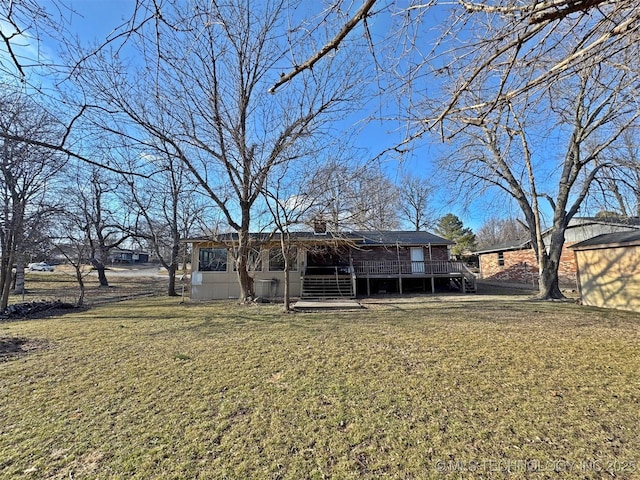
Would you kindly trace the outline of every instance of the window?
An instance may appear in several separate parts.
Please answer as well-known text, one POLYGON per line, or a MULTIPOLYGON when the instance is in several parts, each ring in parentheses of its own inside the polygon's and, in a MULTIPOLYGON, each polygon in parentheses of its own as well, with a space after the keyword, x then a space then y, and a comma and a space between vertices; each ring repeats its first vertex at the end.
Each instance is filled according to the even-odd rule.
MULTIPOLYGON (((247 271, 262 271, 262 258, 260 249, 252 248, 249 252, 247 262, 247 271)), ((236 263, 234 257, 233 266, 233 270, 237 271, 236 263)))
POLYGON ((498 260, 498 266, 504 266, 504 252, 498 252, 497 256, 498 260))
POLYGON ((249 253, 247 266, 248 270, 253 271, 262 271, 262 263, 261 250, 259 249, 252 248, 249 253))
MULTIPOLYGON (((284 259, 281 248, 273 248, 269 250, 269 271, 284 271, 284 259)), ((298 266, 297 263, 297 247, 290 247, 289 252, 289 267, 290 271, 297 271, 298 266)))
POLYGON ((198 271, 204 271, 227 272, 227 248, 201 248, 199 251, 199 262, 198 271))

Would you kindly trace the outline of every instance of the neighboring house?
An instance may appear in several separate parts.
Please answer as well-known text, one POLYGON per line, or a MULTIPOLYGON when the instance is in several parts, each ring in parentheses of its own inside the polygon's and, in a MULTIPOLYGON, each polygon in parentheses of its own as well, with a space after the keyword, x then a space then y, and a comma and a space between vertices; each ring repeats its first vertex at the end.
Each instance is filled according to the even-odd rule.
POLYGON ((578 286, 582 301, 586 305, 635 311, 640 313, 640 231, 631 231, 600 235, 576 244, 571 247, 576 256, 578 268, 578 286))
POLYGON ((77 247, 73 245, 59 244, 52 248, 51 252, 48 256, 48 262, 51 264, 60 264, 67 263, 70 259, 73 261, 78 261, 79 252, 77 247))
MULTIPOLYGON (((538 278, 538 265, 530 239, 522 239, 486 248, 475 252, 479 256, 480 272, 480 279, 537 284, 538 278)), ((558 273, 560 285, 576 285, 577 270, 575 254, 569 247, 574 244, 602 234, 640 230, 640 218, 619 219, 615 218, 602 218, 574 217, 565 232, 565 244, 562 251, 558 273)), ((550 239, 550 229, 542 234, 547 246, 550 239)))
MULTIPOLYGON (((385 231, 381 232, 351 232, 343 234, 303 232, 291 233, 290 297, 315 298, 351 297, 381 293, 403 293, 411 291, 433 291, 437 288, 449 288, 454 285, 464 292, 475 291, 475 276, 460 262, 451 261, 449 251, 453 242, 427 232, 410 232, 385 231)), ((237 243, 237 234, 227 234, 209 238, 200 238, 185 240, 193 245, 192 252, 191 300, 238 298, 239 294, 238 278, 234 268, 233 248, 237 243)), ((281 297, 284 291, 284 260, 280 246, 280 237, 252 233, 251 238, 254 245, 249 258, 249 270, 254 282, 256 296, 281 297)))
POLYGON ((145 263, 149 262, 149 254, 144 252, 136 251, 128 249, 114 248, 109 253, 109 261, 112 263, 145 263))

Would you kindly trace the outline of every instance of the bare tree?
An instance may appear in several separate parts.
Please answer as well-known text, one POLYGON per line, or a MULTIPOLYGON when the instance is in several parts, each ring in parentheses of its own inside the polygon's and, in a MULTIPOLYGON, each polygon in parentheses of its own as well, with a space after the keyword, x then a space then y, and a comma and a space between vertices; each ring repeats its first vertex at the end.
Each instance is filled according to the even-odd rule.
POLYGON ((491 217, 486 219, 476 233, 476 237, 478 248, 484 248, 497 245, 511 241, 519 240, 524 238, 528 238, 529 234, 525 226, 514 217, 506 218, 491 217))
MULTIPOLYGON (((399 48, 393 50, 400 59, 389 68, 398 74, 398 92, 406 101, 406 114, 411 124, 406 142, 420 138, 437 127, 440 137, 452 142, 464 154, 449 162, 469 190, 477 192, 488 185, 495 185, 515 200, 523 212, 541 267, 540 295, 544 298, 562 298, 557 282, 557 269, 567 224, 582 204, 594 182, 612 162, 612 150, 623 132, 634 124, 638 114, 636 85, 637 45, 640 26, 640 13, 635 2, 605 0, 516 3, 498 0, 494 2, 472 2, 461 0, 452 9, 443 33, 430 47, 419 41, 426 11, 438 2, 411 5, 405 9, 396 32, 399 48), (541 160, 550 129, 562 140, 564 155, 553 167, 541 160), (542 239, 542 209, 538 201, 545 198, 552 212, 550 245, 547 249, 542 239), (557 172, 555 189, 543 180, 552 171, 557 172), (553 118, 556 124, 535 125, 546 116, 553 118), (430 80, 430 89, 423 88, 426 77, 430 80), (433 95, 435 89, 445 93, 433 95)), ((345 35, 333 38, 328 44, 337 45, 345 35)), ((357 24, 365 19, 354 16, 357 24)), ((294 69, 296 76, 305 69, 294 69)))
POLYGON ((290 299, 290 277, 292 253, 295 251, 291 239, 291 229, 303 222, 314 205, 313 195, 306 187, 306 181, 309 177, 307 168, 303 171, 297 170, 297 174, 292 172, 294 166, 290 164, 284 166, 277 176, 274 171, 264 186, 263 192, 265 203, 273 220, 273 233, 279 235, 281 252, 284 262, 284 290, 283 294, 284 304, 284 310, 287 312, 291 310, 290 299))
POLYGON ((79 34, 73 27, 74 21, 84 22, 82 15, 75 10, 73 2, 66 0, 50 0, 46 2, 35 0, 10 0, 0 2, 0 75, 5 82, 21 86, 33 96, 38 96, 42 105, 46 103, 50 115, 58 120, 61 133, 54 138, 34 138, 15 132, 0 131, 0 139, 32 145, 40 149, 47 149, 94 166, 118 173, 124 173, 121 169, 85 155, 81 139, 86 135, 85 124, 78 128, 80 122, 89 107, 85 98, 79 95, 79 101, 71 101, 68 95, 60 94, 67 88, 73 88, 71 81, 89 58, 103 50, 124 48, 138 31, 150 24, 163 24, 157 0, 137 0, 122 10, 123 19, 119 24, 113 25, 109 34, 87 49, 82 49, 82 55, 64 55, 67 51, 80 52, 75 42, 79 34))
POLYGON ((274 170, 265 184, 263 192, 266 207, 269 213, 269 225, 271 233, 279 236, 281 253, 284 261, 284 311, 290 311, 290 277, 291 263, 297 250, 299 243, 293 241, 296 230, 306 230, 308 226, 317 222, 324 225, 322 214, 326 205, 326 194, 329 182, 326 176, 328 164, 332 172, 338 162, 332 158, 344 156, 344 144, 329 147, 323 146, 318 152, 297 162, 289 162, 274 170))
POLYGON ((528 96, 526 102, 509 104, 506 108, 495 108, 489 113, 482 111, 481 117, 470 116, 468 111, 458 116, 453 128, 461 147, 454 159, 447 162, 460 176, 462 183, 479 191, 484 187, 492 185, 502 190, 518 204, 525 218, 540 268, 540 298, 562 298, 557 275, 566 229, 589 193, 594 181, 602 174, 604 166, 611 164, 611 153, 620 140, 622 133, 637 121, 640 111, 634 101, 637 97, 635 76, 625 68, 619 69, 616 64, 600 63, 549 89, 549 95, 528 96), (543 238, 543 208, 539 201, 545 201, 551 213, 550 239, 546 244, 543 238), (564 149, 562 156, 543 159, 551 148, 564 149), (555 132, 558 140, 553 146, 549 144, 549 137, 541 132, 551 130, 555 132), (549 171, 553 171, 555 185, 548 181, 549 171))
POLYGON ((397 188, 379 168, 377 164, 357 164, 353 161, 333 159, 323 165, 314 173, 312 182, 315 186, 315 205, 309 214, 314 218, 321 218, 326 221, 329 229, 336 233, 352 229, 375 230, 393 230, 399 227, 397 188))
POLYGON ((431 227, 435 221, 435 213, 431 203, 435 189, 428 180, 413 174, 405 174, 401 178, 398 188, 398 205, 400 217, 416 231, 421 231, 431 227))
POLYGON ((593 200, 600 211, 610 211, 612 216, 627 217, 640 217, 640 145, 637 140, 638 136, 637 128, 623 132, 620 144, 612 153, 610 159, 601 161, 602 165, 602 176, 595 180, 597 194, 593 200))
MULTIPOLYGON (((36 213, 36 208, 41 206, 54 176, 62 167, 66 161, 65 157, 46 149, 38 148, 31 144, 8 139, 4 137, 0 142, 0 200, 2 204, 2 210, 0 214, 0 247, 1 251, 0 272, 0 310, 6 309, 11 283, 13 266, 23 279, 25 260, 24 254, 26 233, 29 229, 28 218, 36 213)), ((0 109, 4 113, 0 119, 0 131, 13 135, 36 140, 54 141, 60 133, 60 124, 38 105, 19 93, 9 92, 0 97, 0 109)), ((40 214, 47 215, 44 209, 40 214)))
MULTIPOLYGON (((7 77, 16 76, 24 79, 27 75, 27 70, 31 67, 40 67, 49 62, 41 52, 41 43, 47 39, 64 35, 64 21, 45 8, 37 0, 14 0, 0 3, 0 73, 7 77)), ((51 0, 50 7, 59 13, 64 4, 56 0, 51 0)))
POLYGON ((75 184, 68 189, 68 197, 72 203, 72 213, 78 220, 84 230, 89 248, 89 260, 93 267, 97 271, 100 287, 108 287, 109 283, 106 274, 109 257, 109 253, 131 237, 132 225, 136 221, 130 219, 130 215, 137 216, 137 212, 130 212, 124 207, 119 194, 119 179, 116 175, 108 176, 107 172, 96 167, 91 167, 88 173, 80 171, 75 184))
POLYGON ((150 151, 146 152, 145 161, 151 163, 140 165, 131 165, 130 169, 135 172, 144 169, 149 171, 148 177, 127 175, 125 180, 129 188, 130 203, 129 208, 138 213, 139 221, 131 235, 146 242, 168 272, 167 295, 177 297, 176 284, 176 274, 180 266, 182 245, 181 241, 189 236, 196 225, 206 219, 204 206, 196 189, 196 184, 183 163, 175 158, 167 155, 161 147, 159 156, 150 159, 150 151))
MULTIPOLYGON (((317 71, 302 84, 294 86, 278 97, 268 96, 267 87, 280 73, 279 67, 291 50, 282 27, 296 16, 288 10, 290 2, 275 0, 256 4, 247 0, 220 3, 198 0, 185 5, 177 0, 164 2, 160 13, 164 21, 151 28, 141 28, 134 33, 136 64, 121 57, 110 56, 103 50, 91 58, 92 66, 78 71, 78 75, 94 103, 103 107, 93 119, 106 129, 125 136, 139 147, 164 145, 167 154, 183 163, 193 176, 199 187, 223 213, 230 227, 239 234, 239 254, 235 262, 241 288, 240 300, 244 301, 253 295, 247 264, 250 249, 249 234, 254 206, 273 167, 302 157, 309 148, 316 149, 314 139, 325 132, 326 122, 344 111, 362 83, 351 59, 343 57, 317 71), (105 121, 104 112, 117 113, 110 125, 105 121), (129 125, 123 133, 123 121, 129 125)), ((291 23, 289 38, 302 31, 291 23)))
POLYGON ((50 226, 49 238, 54 250, 60 255, 65 258, 68 263, 73 266, 75 276, 79 289, 79 294, 76 303, 77 306, 83 306, 86 292, 85 279, 92 270, 86 267, 91 258, 91 247, 87 233, 85 217, 81 209, 77 209, 72 205, 67 205, 66 208, 62 208, 56 213, 55 220, 50 226))
POLYGON ((399 213, 399 197, 397 188, 386 174, 377 169, 363 171, 356 179, 353 211, 354 215, 351 221, 353 228, 364 230, 374 230, 378 231, 391 230, 396 230, 400 227, 399 213))

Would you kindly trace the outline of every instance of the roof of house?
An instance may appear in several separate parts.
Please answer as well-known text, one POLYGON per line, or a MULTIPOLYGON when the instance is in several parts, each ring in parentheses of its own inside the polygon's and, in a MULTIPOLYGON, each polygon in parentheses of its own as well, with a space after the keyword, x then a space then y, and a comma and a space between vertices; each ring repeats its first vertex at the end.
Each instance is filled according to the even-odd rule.
POLYGON ((592 249, 616 247, 640 245, 640 230, 635 230, 633 231, 619 232, 599 235, 568 247, 574 250, 588 250, 592 249))
MULTIPOLYGON (((452 245, 456 243, 428 232, 402 231, 353 231, 351 232, 337 233, 329 232, 322 234, 317 234, 313 232, 290 232, 291 239, 295 242, 345 242, 370 246, 389 246, 401 245, 405 246, 418 245, 452 245)), ((234 232, 182 240, 187 243, 210 242, 223 243, 234 242, 238 241, 238 234, 234 232)), ((261 242, 271 241, 278 242, 281 234, 251 233, 251 237, 254 241, 261 242)))
POLYGON ((640 217, 627 217, 607 216, 602 217, 574 217, 570 222, 570 226, 575 226, 586 223, 594 223, 611 225, 624 226, 628 226, 632 228, 636 228, 640 227, 640 217))
POLYGON ((531 239, 519 239, 501 243, 488 247, 484 249, 476 251, 472 253, 481 254, 492 253, 502 251, 517 250, 528 249, 531 244, 531 239))
POLYGON ((430 244, 445 245, 454 245, 455 242, 436 235, 429 232, 411 231, 355 231, 350 233, 350 237, 354 238, 358 241, 360 236, 362 240, 358 242, 367 245, 383 245, 387 246, 392 245, 426 245, 430 244))

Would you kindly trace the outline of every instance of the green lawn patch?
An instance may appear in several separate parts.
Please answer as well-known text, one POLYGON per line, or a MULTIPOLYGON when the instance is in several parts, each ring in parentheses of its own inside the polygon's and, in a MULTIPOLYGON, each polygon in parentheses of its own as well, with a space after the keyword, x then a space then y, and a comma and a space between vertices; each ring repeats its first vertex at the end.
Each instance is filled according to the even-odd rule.
POLYGON ((380 299, 367 302, 365 310, 285 315, 278 305, 240 306, 228 302, 179 304, 180 298, 144 298, 98 307, 57 318, 0 323, 0 338, 39 342, 47 348, 30 350, 0 362, 0 478, 104 479, 121 478, 196 479, 455 478, 637 478, 640 474, 640 315, 581 307, 570 303, 532 302, 521 296, 426 296, 403 299, 380 299))

